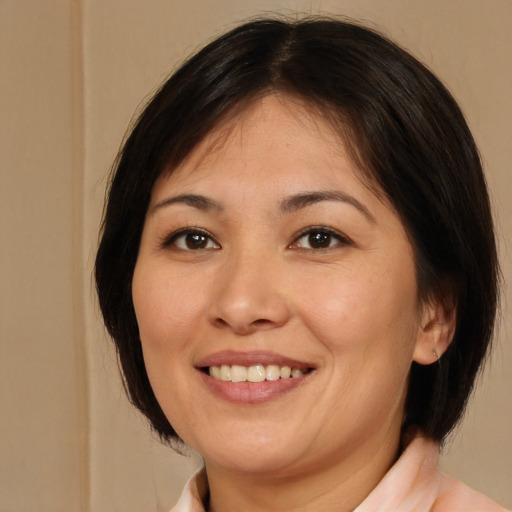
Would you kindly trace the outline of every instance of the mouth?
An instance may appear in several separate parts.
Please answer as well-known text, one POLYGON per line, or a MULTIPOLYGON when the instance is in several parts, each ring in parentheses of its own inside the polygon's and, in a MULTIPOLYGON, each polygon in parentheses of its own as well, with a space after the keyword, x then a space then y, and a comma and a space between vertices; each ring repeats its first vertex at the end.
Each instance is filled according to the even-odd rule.
POLYGON ((282 379, 290 379, 299 378, 313 370, 312 368, 302 367, 293 367, 286 365, 281 366, 276 364, 271 364, 267 365, 261 364, 246 366, 234 364, 234 365, 223 364, 219 366, 212 366, 200 368, 202 371, 217 380, 236 383, 242 382, 259 383, 266 381, 276 381, 282 379))
POLYGON ((213 393, 229 401, 240 403, 261 403, 286 393, 305 383, 316 369, 313 365, 273 353, 260 351, 250 352, 241 352, 225 351, 208 356, 197 363, 196 369, 200 371, 207 386, 213 393))

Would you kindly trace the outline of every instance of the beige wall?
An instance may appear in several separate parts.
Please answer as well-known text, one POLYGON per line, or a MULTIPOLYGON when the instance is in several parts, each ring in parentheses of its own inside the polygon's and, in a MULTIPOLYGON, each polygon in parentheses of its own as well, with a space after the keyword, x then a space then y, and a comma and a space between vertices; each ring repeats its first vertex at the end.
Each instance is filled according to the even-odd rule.
POLYGON ((83 225, 81 218, 82 191, 81 176, 83 170, 80 97, 80 60, 75 58, 80 42, 75 33, 77 26, 71 2, 22 2, 0 2, 0 110, 1 114, 0 261, 0 511, 37 510, 51 511, 79 510, 87 496, 87 444, 85 434, 88 427, 85 386, 83 305, 80 294, 82 289, 81 244, 83 225))
MULTIPOLYGON (((251 0, 1 0, 0 5, 1 247, 0 258, 0 508, 1 512, 112 511, 168 510, 198 460, 179 457, 153 440, 143 420, 127 405, 117 374, 115 359, 99 321, 90 278, 107 172, 134 111, 176 63, 214 35, 232 26, 236 20, 268 11, 336 12, 374 23, 421 58, 450 86, 466 113, 484 158, 500 230, 500 247, 505 280, 512 284, 512 210, 509 195, 512 185, 510 158, 512 103, 511 31, 512 7, 510 0, 347 0, 317 1, 251 0)), ((503 319, 495 353, 461 429, 442 460, 445 469, 512 508, 512 391, 511 296, 507 287, 503 308, 503 319)))

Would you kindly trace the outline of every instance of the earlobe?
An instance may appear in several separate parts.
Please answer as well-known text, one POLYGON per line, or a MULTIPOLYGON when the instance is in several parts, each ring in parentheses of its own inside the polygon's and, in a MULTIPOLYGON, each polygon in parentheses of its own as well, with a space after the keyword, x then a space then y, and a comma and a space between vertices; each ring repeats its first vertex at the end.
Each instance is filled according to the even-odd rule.
POLYGON ((418 363, 424 365, 429 365, 438 361, 448 348, 454 336, 456 323, 456 310, 455 301, 451 300, 444 303, 438 302, 429 303, 424 305, 415 348, 413 356, 413 360, 418 363))

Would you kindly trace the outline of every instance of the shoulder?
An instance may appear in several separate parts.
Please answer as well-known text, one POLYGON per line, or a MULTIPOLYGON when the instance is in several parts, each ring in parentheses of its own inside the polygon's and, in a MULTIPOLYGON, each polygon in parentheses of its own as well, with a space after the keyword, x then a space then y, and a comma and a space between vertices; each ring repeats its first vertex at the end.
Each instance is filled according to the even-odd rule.
POLYGON ((437 466, 439 449, 439 445, 434 441, 417 434, 407 445, 397 461, 384 477, 380 483, 356 510, 356 512, 472 512, 507 512, 504 508, 482 494, 470 488, 461 482, 442 473, 437 466))
POLYGON ((507 512, 505 508, 495 502, 486 496, 472 489, 463 483, 455 479, 441 473, 439 491, 436 499, 431 509, 431 512, 507 512))
POLYGON ((170 512, 205 512, 206 508, 205 504, 208 498, 208 484, 205 469, 203 468, 192 475, 186 484, 178 501, 170 512))

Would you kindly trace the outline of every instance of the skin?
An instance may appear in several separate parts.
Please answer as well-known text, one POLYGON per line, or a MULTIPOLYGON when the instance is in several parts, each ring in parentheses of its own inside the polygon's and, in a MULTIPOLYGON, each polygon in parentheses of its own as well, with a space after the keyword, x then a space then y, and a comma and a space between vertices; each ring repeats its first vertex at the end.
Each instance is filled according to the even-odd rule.
POLYGON ((347 155, 340 138, 327 123, 296 100, 283 96, 271 95, 259 100, 210 134, 172 174, 166 173, 156 182, 145 222, 132 288, 144 357, 150 381, 162 409, 182 439, 204 457, 210 488, 209 510, 340 511, 353 509, 370 493, 397 457, 409 370, 413 359, 425 365, 434 362, 433 348, 440 356, 450 340, 451 324, 440 305, 418 305, 413 251, 399 217, 387 203, 361 180, 360 174, 347 155), (213 353, 231 351, 265 351, 296 359, 314 369, 294 389, 258 403, 233 403, 212 392, 196 364, 213 353), (203 247, 190 249, 181 228, 206 230, 203 247), (336 192, 336 198, 292 203, 289 197, 318 191, 336 192), (324 237, 326 248, 313 247, 303 229, 312 227, 324 237), (208 201, 200 203, 175 199, 182 194, 202 195, 208 201), (325 233, 325 226, 338 235, 325 233))

